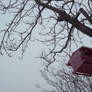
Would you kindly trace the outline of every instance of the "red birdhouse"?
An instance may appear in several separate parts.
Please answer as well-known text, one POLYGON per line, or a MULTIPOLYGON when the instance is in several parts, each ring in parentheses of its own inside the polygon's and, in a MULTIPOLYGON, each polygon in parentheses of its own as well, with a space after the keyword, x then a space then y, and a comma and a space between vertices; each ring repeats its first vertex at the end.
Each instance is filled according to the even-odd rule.
POLYGON ((84 47, 82 47, 80 48, 73 53, 68 63, 68 65, 72 66, 73 70, 73 73, 76 74, 81 74, 88 75, 92 75, 92 49, 90 48, 84 47))

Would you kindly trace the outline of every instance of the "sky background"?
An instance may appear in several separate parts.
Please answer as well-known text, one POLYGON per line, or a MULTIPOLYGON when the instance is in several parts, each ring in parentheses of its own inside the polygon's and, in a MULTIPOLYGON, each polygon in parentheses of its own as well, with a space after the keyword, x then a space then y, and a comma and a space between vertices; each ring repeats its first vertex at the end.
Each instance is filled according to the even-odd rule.
MULTIPOLYGON (((38 92, 42 91, 38 89, 35 87, 35 84, 40 84, 41 86, 41 87, 45 88, 47 87, 46 82, 45 82, 43 77, 42 77, 40 72, 41 68, 41 60, 36 57, 39 57, 40 55, 43 47, 44 46, 40 44, 42 43, 40 43, 36 41, 37 42, 33 42, 30 44, 29 42, 29 45, 24 54, 23 59, 20 59, 20 54, 17 53, 12 57, 11 58, 9 57, 4 53, 4 54, 2 57, 0 54, 0 92, 38 92)), ((0 15, 0 30, 3 29, 8 22, 11 18, 11 17, 9 18, 8 14, 6 15, 0 15)), ((3 36, 1 35, 0 35, 1 38, 3 36)), ((39 27, 38 29, 40 30, 39 27)))
MULTIPOLYGON (((29 43, 28 48, 27 48, 25 53, 24 54, 23 59, 20 59, 20 55, 18 51, 13 57, 9 58, 11 57, 8 57, 4 52, 4 54, 2 57, 0 54, 0 92, 41 92, 41 90, 36 88, 35 86, 37 83, 37 85, 39 84, 42 88, 43 90, 43 88, 47 89, 49 88, 44 79, 41 75, 40 71, 42 68, 41 64, 41 60, 38 58, 36 57, 39 57, 43 49, 44 48, 42 44, 36 41, 35 42, 29 43)), ((1 14, 1 11, 0 14, 0 30, 4 29, 5 27, 6 29, 6 24, 10 23, 9 22, 12 18, 12 16, 11 15, 7 13, 8 14, 1 14)), ((21 25, 20 30, 22 30, 24 26, 22 26, 21 25)), ((38 36, 38 35, 34 33, 35 34, 33 38, 36 36, 37 38, 38 36)), ((9 0, 6 2, 6 0, 2 0, 5 2, 5 5, 9 0)), ((40 30, 40 26, 39 28, 38 26, 36 30, 40 30)), ((0 41, 2 37, 2 34, 0 34, 0 41)), ((51 90, 51 87, 50 88, 51 90)))
POLYGON ((35 58, 38 54, 39 56, 40 51, 39 53, 40 49, 38 43, 37 45, 29 47, 25 54, 24 58, 22 59, 24 60, 20 60, 16 57, 10 58, 6 56, 0 56, 0 92, 39 92, 38 89, 35 88, 34 84, 36 84, 43 83, 44 85, 43 78, 41 76, 40 71, 41 67, 40 64, 40 60, 35 58))
MULTIPOLYGON (((0 92, 40 92, 42 91, 38 89, 33 85, 37 84, 40 84, 44 89, 49 88, 44 80, 44 78, 42 77, 40 72, 41 68, 41 60, 35 57, 38 57, 41 53, 41 52, 43 49, 43 45, 42 45, 38 42, 33 42, 35 43, 31 43, 27 49, 24 55, 23 59, 20 60, 18 55, 16 56, 11 57, 11 58, 6 55, 2 56, 0 56, 0 92)), ((4 24, 7 24, 9 20, 8 15, 5 16, 1 15, 0 16, 0 30, 5 27, 4 24)), ((92 42, 90 38, 85 37, 84 40, 84 45, 87 46, 91 47, 92 42)), ((38 30, 40 30, 39 27, 38 30)))

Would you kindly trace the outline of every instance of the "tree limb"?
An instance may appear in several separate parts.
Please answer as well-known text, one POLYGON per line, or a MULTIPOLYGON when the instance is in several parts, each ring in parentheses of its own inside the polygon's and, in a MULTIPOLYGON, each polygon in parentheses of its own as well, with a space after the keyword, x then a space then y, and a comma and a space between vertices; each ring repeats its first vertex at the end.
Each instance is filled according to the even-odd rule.
POLYGON ((64 21, 68 22, 78 29, 78 30, 87 35, 90 37, 92 37, 92 29, 81 23, 79 22, 81 21, 76 20, 78 19, 73 18, 68 14, 64 11, 62 10, 60 10, 54 7, 41 2, 39 1, 41 0, 36 0, 36 3, 40 5, 53 11, 57 13, 62 17, 64 21))

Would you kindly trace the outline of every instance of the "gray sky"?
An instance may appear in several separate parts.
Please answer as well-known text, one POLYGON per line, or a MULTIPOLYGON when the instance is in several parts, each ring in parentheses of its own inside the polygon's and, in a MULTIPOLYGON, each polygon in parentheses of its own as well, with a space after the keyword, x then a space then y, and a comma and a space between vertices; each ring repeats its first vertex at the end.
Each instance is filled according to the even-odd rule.
MULTIPOLYGON (((22 60, 18 59, 19 55, 17 52, 17 55, 12 57, 11 58, 4 54, 4 56, 0 56, 0 92, 40 92, 40 90, 36 89, 34 85, 34 84, 38 84, 40 83, 42 85, 46 85, 46 83, 45 83, 43 78, 40 73, 41 66, 40 63, 40 59, 35 58, 38 57, 41 53, 42 49, 42 45, 40 43, 36 42, 32 43, 31 43, 27 49, 22 60)), ((5 27, 4 24, 7 24, 9 20, 8 14, 7 16, 0 15, 0 30, 4 28, 5 27)), ((1 38, 1 34, 0 36, 1 38)))
MULTIPOLYGON (((34 58, 38 56, 39 56, 41 52, 43 47, 42 46, 40 43, 33 43, 27 48, 27 52, 26 50, 23 60, 19 60, 18 57, 18 55, 14 57, 10 58, 6 56, 0 56, 0 92, 41 92, 41 91, 35 88, 34 84, 38 84, 40 83, 42 87, 47 88, 48 88, 45 82, 43 77, 41 76, 40 71, 41 67, 40 63, 40 59, 34 58)), ((10 19, 6 16, 7 17, 3 17, 3 15, 0 15, 0 29, 4 28, 4 24, 7 24, 9 20, 10 19)), ((84 45, 91 47, 91 43, 89 42, 92 42, 90 37, 90 39, 86 38, 83 39, 85 40, 84 45)))
MULTIPOLYGON (((18 53, 14 56, 10 58, 6 55, 2 56, 0 54, 0 92, 42 92, 33 85, 38 84, 39 84, 44 88, 46 88, 47 87, 46 82, 45 82, 43 77, 42 77, 40 72, 41 66, 40 62, 41 63, 40 59, 34 58, 37 57, 41 54, 41 52, 43 47, 42 47, 41 43, 36 42, 32 43, 31 43, 27 49, 22 60, 20 60, 18 59, 19 55, 18 53)), ((5 28, 6 27, 5 24, 6 24, 10 21, 12 17, 9 15, 8 14, 4 15, 3 16, 0 12, 0 30, 5 28)), ((0 35, 0 41, 2 36, 3 35, 0 35)), ((21 29, 24 27, 22 26, 20 29, 21 29)), ((38 29, 40 30, 39 27, 38 29)), ((37 36, 36 33, 35 35, 37 36)))
POLYGON ((35 85, 36 84, 41 84, 39 85, 43 88, 49 88, 44 79, 41 75, 40 71, 41 69, 40 59, 34 58, 40 55, 42 47, 41 46, 39 43, 33 43, 32 46, 30 46, 28 47, 26 52, 25 53, 23 60, 19 60, 18 57, 15 56, 15 57, 10 58, 6 56, 0 56, 0 92, 41 92, 41 90, 36 88, 35 85))
POLYGON ((34 86, 34 84, 38 84, 42 82, 43 80, 43 79, 40 75, 40 71, 39 73, 40 67, 40 62, 39 60, 34 58, 35 57, 40 54, 38 54, 40 50, 40 49, 38 45, 38 44, 32 47, 30 47, 26 50, 28 51, 26 52, 24 57, 23 60, 17 60, 19 59, 15 57, 11 58, 10 58, 6 56, 0 56, 0 92, 39 92, 34 86))

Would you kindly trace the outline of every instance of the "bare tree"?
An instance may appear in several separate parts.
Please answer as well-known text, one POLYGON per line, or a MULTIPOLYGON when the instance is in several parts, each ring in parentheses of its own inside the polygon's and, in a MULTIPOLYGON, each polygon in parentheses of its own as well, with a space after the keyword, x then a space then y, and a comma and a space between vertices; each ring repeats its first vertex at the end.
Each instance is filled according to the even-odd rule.
POLYGON ((44 61, 45 68, 43 73, 42 74, 47 81, 57 89, 57 92, 69 92, 78 92, 82 90, 85 92, 89 91, 91 87, 87 85, 89 85, 87 80, 92 78, 90 78, 85 76, 80 76, 72 75, 70 72, 62 71, 60 69, 59 73, 57 72, 54 74, 52 69, 49 70, 50 66, 52 66, 52 64, 58 61, 58 58, 62 59, 62 63, 64 60, 64 65, 65 63, 65 57, 69 58, 71 55, 73 51, 74 50, 72 50, 74 46, 77 48, 83 43, 82 38, 83 36, 87 37, 87 36, 91 38, 92 36, 92 0, 8 0, 6 3, 4 0, 0 0, 0 14, 7 15, 8 13, 10 17, 11 15, 11 19, 9 22, 5 27, 6 28, 1 29, 0 34, 1 35, 0 42, 0 52, 2 56, 4 52, 6 52, 8 56, 12 56, 12 53, 15 52, 19 51, 20 48, 23 54, 29 42, 33 40, 32 38, 35 32, 37 32, 42 38, 36 39, 34 40, 36 40, 43 43, 44 44, 48 47, 48 49, 45 54, 44 52, 43 52, 40 58, 42 58, 44 61), (57 81, 55 82, 51 80, 47 77, 47 74, 50 72, 50 74, 52 74, 57 81), (41 29, 39 30, 36 28, 40 27, 41 29), (61 85, 67 85, 65 86, 61 87, 63 86, 61 85), (73 86, 73 88, 70 87, 73 86))

